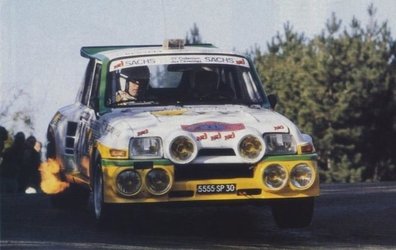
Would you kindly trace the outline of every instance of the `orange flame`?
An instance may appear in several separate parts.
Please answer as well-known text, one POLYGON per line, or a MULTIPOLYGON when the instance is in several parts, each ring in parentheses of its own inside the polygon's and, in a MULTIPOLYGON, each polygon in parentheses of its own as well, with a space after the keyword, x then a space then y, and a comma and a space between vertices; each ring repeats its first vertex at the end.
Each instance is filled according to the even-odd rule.
POLYGON ((39 170, 41 174, 41 182, 40 186, 43 192, 49 194, 55 194, 59 193, 63 191, 67 188, 69 187, 69 183, 61 181, 59 176, 60 166, 54 159, 49 159, 45 162, 43 162, 40 166, 39 170))

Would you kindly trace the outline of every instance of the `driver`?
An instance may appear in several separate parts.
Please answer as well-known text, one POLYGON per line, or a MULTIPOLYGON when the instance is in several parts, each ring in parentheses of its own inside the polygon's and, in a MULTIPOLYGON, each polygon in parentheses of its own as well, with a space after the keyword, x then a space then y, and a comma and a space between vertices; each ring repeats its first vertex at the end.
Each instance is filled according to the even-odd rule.
POLYGON ((117 91, 116 94, 116 102, 135 101, 142 99, 149 79, 150 75, 148 67, 135 67, 133 68, 128 68, 123 70, 122 73, 126 78, 125 83, 125 88, 117 91))
POLYGON ((128 79, 126 82, 126 87, 124 92, 124 90, 120 90, 116 92, 116 102, 131 101, 135 101, 137 100, 140 86, 140 82, 141 81, 137 80, 128 79))

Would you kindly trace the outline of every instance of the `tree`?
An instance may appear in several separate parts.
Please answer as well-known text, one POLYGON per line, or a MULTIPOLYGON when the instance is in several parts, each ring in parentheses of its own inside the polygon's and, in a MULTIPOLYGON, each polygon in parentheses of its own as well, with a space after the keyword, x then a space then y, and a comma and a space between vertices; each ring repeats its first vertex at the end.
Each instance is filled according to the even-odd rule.
POLYGON ((199 34, 199 29, 196 23, 194 23, 192 28, 190 29, 190 33, 187 33, 186 36, 185 41, 186 39, 186 44, 198 44, 202 43, 202 39, 200 33, 199 34))
POLYGON ((289 23, 285 24, 283 34, 277 34, 267 46, 269 51, 262 54, 259 50, 255 52, 255 62, 267 90, 276 92, 280 100, 278 111, 284 114, 299 125, 305 133, 312 134, 319 154, 319 165, 327 171, 321 176, 327 180, 349 182, 362 180, 379 180, 396 179, 396 158, 392 144, 396 138, 396 106, 395 85, 396 63, 395 42, 392 38, 386 21, 380 27, 375 19, 375 8, 371 4, 368 9, 370 20, 365 29, 354 17, 348 28, 342 29, 342 22, 333 14, 326 24, 326 28, 320 34, 309 40, 302 34, 295 32, 289 23))
POLYGON ((27 130, 29 132, 34 132, 34 124, 32 119, 31 110, 21 105, 22 101, 25 106, 29 106, 26 101, 31 99, 28 93, 21 89, 13 89, 9 95, 9 100, 4 100, 0 108, 0 124, 1 124, 10 128, 10 134, 14 134, 16 132, 15 129, 27 130))

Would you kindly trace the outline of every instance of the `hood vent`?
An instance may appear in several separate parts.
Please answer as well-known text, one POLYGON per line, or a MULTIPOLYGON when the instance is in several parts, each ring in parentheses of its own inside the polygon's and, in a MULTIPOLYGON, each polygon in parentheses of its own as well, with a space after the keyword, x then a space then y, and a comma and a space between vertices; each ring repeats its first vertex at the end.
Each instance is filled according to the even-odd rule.
POLYGON ((236 156, 236 155, 233 149, 229 148, 203 148, 199 150, 198 155, 197 157, 206 156, 236 156))

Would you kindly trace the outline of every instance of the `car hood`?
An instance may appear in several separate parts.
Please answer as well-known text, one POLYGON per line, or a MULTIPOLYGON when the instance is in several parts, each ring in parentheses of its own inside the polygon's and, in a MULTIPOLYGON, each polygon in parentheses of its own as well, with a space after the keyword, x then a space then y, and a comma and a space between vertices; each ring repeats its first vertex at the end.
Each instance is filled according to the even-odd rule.
MULTIPOLYGON (((160 137, 166 140, 181 134, 188 134, 197 140, 205 138, 209 141, 225 141, 225 139, 231 137, 235 138, 240 137, 246 134, 253 134, 260 136, 265 133, 289 133, 293 134, 297 142, 302 139, 300 134, 295 125, 286 118, 278 113, 268 109, 235 105, 223 105, 219 106, 189 106, 183 107, 122 109, 116 110, 102 117, 100 123, 102 126, 102 136, 101 141, 106 144, 113 144, 116 139, 118 144, 128 143, 131 137, 153 136, 160 137)), ((127 145, 118 145, 124 147, 127 145)))

